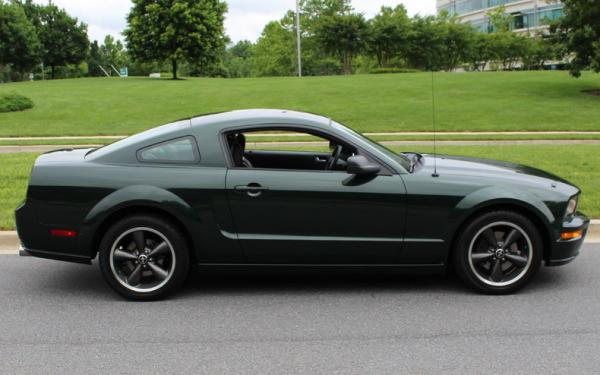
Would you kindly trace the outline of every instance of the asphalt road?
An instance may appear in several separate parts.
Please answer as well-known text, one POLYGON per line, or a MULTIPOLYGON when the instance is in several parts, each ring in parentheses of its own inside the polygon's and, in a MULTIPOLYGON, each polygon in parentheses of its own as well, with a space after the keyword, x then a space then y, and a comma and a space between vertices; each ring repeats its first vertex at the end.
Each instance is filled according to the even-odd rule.
POLYGON ((9 255, 0 255, 0 374, 41 373, 47 374, 92 373, 328 374, 474 373, 538 373, 575 374, 600 372, 600 245, 587 245, 577 262, 561 268, 543 268, 534 282, 518 295, 496 297, 473 294, 451 277, 406 277, 350 274, 332 275, 303 272, 266 274, 260 273, 194 274, 184 290, 169 301, 146 303, 126 302, 115 295, 104 283, 97 268, 9 255))

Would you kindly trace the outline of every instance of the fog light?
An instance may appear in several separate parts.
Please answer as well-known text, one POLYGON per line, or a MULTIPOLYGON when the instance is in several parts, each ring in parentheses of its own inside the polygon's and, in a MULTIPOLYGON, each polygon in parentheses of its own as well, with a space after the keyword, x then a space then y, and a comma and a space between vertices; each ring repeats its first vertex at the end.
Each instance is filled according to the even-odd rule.
POLYGON ((578 231, 566 232, 561 233, 561 239, 565 240, 569 240, 576 239, 582 237, 583 233, 583 230, 576 230, 578 231))

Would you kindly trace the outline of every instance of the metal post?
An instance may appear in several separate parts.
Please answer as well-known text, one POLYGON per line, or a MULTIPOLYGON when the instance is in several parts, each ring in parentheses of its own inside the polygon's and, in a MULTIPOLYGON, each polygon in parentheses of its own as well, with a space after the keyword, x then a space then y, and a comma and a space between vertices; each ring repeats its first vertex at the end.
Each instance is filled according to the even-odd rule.
POLYGON ((300 0, 296 0, 296 20, 297 42, 297 51, 298 73, 298 77, 302 78, 302 66, 301 45, 301 40, 300 19, 300 0))

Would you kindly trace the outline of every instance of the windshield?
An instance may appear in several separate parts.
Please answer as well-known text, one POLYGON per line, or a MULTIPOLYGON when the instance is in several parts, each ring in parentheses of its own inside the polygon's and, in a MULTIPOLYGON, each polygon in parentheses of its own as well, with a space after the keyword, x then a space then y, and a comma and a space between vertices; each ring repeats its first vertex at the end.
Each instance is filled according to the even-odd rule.
POLYGON ((402 154, 395 153, 395 152, 371 139, 341 124, 336 122, 332 121, 331 125, 337 130, 342 132, 351 137, 359 139, 367 143, 371 146, 377 149, 398 163, 407 171, 411 171, 411 162, 409 158, 402 154))

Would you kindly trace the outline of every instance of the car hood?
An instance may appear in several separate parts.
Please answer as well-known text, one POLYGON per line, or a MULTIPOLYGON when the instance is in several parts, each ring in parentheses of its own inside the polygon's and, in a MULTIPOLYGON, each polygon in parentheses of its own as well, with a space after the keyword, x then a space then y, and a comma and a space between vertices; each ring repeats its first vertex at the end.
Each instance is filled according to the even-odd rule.
MULTIPOLYGON (((438 155, 436 160, 438 172, 447 174, 476 176, 494 178, 500 178, 514 180, 534 180, 538 182, 546 181, 574 186, 571 182, 548 172, 535 168, 524 165, 494 160, 458 156, 444 155, 438 155)), ((433 155, 424 155, 425 159, 425 164, 430 170, 434 164, 433 155)))

